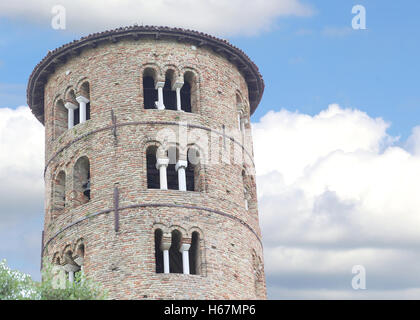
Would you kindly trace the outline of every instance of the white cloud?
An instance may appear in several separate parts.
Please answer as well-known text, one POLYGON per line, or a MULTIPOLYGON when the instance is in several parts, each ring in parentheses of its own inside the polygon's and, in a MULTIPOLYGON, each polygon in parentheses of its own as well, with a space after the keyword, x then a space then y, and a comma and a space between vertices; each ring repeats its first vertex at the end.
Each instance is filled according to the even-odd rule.
POLYGON ((420 290, 420 278, 413 265, 420 267, 420 261, 416 253, 420 248, 420 198, 418 194, 420 187, 420 128, 415 128, 407 143, 411 148, 404 149, 393 145, 397 139, 390 136, 385 132, 390 125, 380 118, 374 119, 359 110, 345 109, 332 104, 327 109, 314 116, 286 111, 269 112, 257 123, 253 124, 260 214, 265 244, 266 264, 270 290, 273 294, 285 294, 288 287, 294 296, 299 294, 303 297, 309 292, 329 286, 331 299, 337 290, 343 290, 342 295, 353 296, 351 287, 352 265, 365 264, 372 289, 361 297, 375 297, 390 296, 393 289, 406 290, 412 287, 417 289, 409 294, 417 294, 420 290), (391 290, 386 294, 380 295, 381 290, 391 290))
POLYGON ((44 135, 43 127, 35 118, 31 113, 28 107, 20 107, 16 109, 0 108, 0 218, 2 221, 0 227, 6 227, 6 221, 13 221, 18 217, 30 215, 42 214, 42 209, 39 204, 43 204, 43 192, 44 186, 42 173, 44 164, 44 135))
MULTIPOLYGON (((271 298, 406 298, 420 298, 419 254, 420 244, 420 196, 420 126, 414 129, 404 148, 394 146, 397 139, 386 134, 390 124, 379 118, 374 119, 362 111, 331 105, 325 110, 314 116, 284 110, 277 112, 271 111, 253 125, 260 214, 265 246, 265 259, 268 289, 271 298), (364 265, 367 273, 367 290, 357 292, 351 288, 352 267, 359 264, 364 265)), ((26 258, 24 271, 34 273, 39 266, 39 244, 35 240, 42 229, 43 209, 43 197, 44 137, 43 128, 26 107, 14 109, 0 108, 0 244, 0 257, 12 257, 16 262, 26 258)))
MULTIPOLYGON (((274 24, 276 19, 281 16, 307 16, 313 14, 313 9, 299 0, 199 0, 110 0, 106 1, 92 0, 86 1, 78 0, 62 1, 67 13, 67 25, 70 30, 88 32, 96 31, 138 23, 138 24, 161 25, 196 29, 200 31, 213 33, 218 35, 253 34, 270 29, 274 24)), ((52 7, 58 4, 56 0, 40 0, 36 1, 22 0, 4 1, 0 3, 0 16, 12 18, 23 18, 49 25, 52 17, 51 11, 52 7)))

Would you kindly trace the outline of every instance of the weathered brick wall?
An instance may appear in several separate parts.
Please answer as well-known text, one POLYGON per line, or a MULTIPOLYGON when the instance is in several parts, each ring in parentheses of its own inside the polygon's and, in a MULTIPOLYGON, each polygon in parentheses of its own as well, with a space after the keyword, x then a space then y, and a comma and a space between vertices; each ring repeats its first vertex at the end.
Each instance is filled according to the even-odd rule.
POLYGON ((45 87, 45 116, 46 142, 44 259, 51 261, 55 253, 62 254, 64 248, 82 238, 85 245, 85 259, 84 270, 87 276, 99 281, 110 293, 112 299, 172 298, 249 299, 266 297, 264 272, 259 272, 260 290, 256 289, 253 249, 262 262, 263 256, 256 201, 255 178, 247 180, 251 196, 249 211, 245 210, 242 165, 233 161, 233 153, 245 148, 244 157, 249 174, 253 172, 251 136, 247 136, 244 143, 238 129, 236 94, 240 93, 247 106, 247 115, 249 119, 248 88, 243 76, 226 58, 205 47, 194 47, 189 43, 170 40, 142 39, 137 41, 125 39, 115 43, 110 42, 83 51, 59 66, 49 78, 45 87), (197 143, 197 136, 201 141, 208 139, 211 151, 201 153, 213 158, 218 152, 233 163, 215 163, 211 161, 200 166, 204 189, 200 192, 170 190, 147 190, 146 147, 161 142, 160 129, 171 128, 179 136, 179 122, 197 127, 182 127, 190 137, 189 143, 197 143), (193 71, 197 79, 197 94, 199 98, 195 114, 166 110, 144 110, 143 105, 142 72, 149 65, 159 70, 158 78, 163 82, 167 68, 173 68, 180 79, 186 70, 193 71), (202 268, 200 275, 160 274, 155 273, 154 240, 154 229, 161 224, 168 230, 178 229, 188 238, 193 231, 200 231, 202 268), (90 84, 91 119, 58 136, 54 136, 54 125, 64 116, 54 108, 57 101, 64 98, 71 88, 80 93, 80 87, 86 79, 90 84), (91 201, 78 206, 73 200, 75 163, 82 156, 89 157, 91 173, 91 201), (57 212, 52 205, 53 183, 58 173, 63 170, 66 174, 66 208, 57 212), (120 230, 114 231, 113 192, 116 185, 120 193, 120 230), (112 130, 111 109, 117 118, 116 138, 112 130), (230 135, 235 134, 235 142, 222 136, 223 130, 230 135))

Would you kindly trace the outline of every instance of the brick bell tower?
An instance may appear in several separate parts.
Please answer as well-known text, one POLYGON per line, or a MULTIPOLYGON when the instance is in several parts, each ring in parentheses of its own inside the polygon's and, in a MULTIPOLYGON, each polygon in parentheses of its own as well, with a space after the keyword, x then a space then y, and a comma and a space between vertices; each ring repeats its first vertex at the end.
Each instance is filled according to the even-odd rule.
POLYGON ((45 218, 42 245, 42 259, 54 264, 60 275, 73 281, 76 272, 82 272, 108 290, 110 299, 266 299, 266 292, 261 235, 259 226, 250 119, 263 94, 264 82, 256 66, 243 52, 226 41, 200 32, 168 27, 133 26, 89 35, 52 51, 36 66, 30 77, 27 92, 28 103, 34 115, 45 127, 45 218))

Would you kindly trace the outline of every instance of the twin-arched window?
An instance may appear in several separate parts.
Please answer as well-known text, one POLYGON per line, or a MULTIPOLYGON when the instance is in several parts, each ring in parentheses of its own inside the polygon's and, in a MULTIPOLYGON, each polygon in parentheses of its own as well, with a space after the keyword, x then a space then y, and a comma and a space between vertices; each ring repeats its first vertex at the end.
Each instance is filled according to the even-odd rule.
MULTIPOLYGON (((73 184, 74 188, 71 193, 72 195, 71 200, 77 205, 83 204, 89 202, 91 197, 90 181, 91 177, 89 160, 85 155, 76 161, 73 174, 73 184)), ((57 214, 66 207, 68 202, 66 189, 67 185, 66 173, 61 169, 53 181, 52 190, 52 216, 55 218, 57 214)))
POLYGON ((91 118, 90 95, 90 84, 86 81, 81 85, 78 93, 76 94, 75 90, 71 89, 66 93, 64 100, 60 99, 55 103, 53 116, 54 120, 54 138, 56 138, 62 134, 68 129, 72 128, 78 124, 83 123, 91 118))

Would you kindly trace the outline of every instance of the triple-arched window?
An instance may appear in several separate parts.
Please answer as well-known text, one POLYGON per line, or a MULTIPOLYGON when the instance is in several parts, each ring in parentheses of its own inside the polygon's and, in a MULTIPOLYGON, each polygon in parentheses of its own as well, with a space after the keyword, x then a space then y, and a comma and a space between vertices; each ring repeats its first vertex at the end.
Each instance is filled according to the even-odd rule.
POLYGON ((200 155, 197 149, 193 147, 188 148, 186 160, 180 159, 179 149, 174 146, 169 147, 162 155, 159 155, 157 146, 149 146, 146 150, 147 183, 149 189, 175 190, 188 191, 198 191, 198 186, 200 155))
POLYGON ((144 69, 143 74, 143 93, 144 109, 150 109, 171 110, 189 112, 195 112, 197 105, 197 80, 195 74, 189 70, 185 72, 181 80, 177 79, 175 71, 171 69, 168 69, 165 74, 165 81, 159 81, 156 70, 150 67, 144 69))
POLYGON ((192 274, 196 275, 201 274, 201 251, 200 234, 196 231, 192 232, 191 238, 183 238, 182 233, 178 230, 174 230, 169 234, 164 234, 161 229, 156 229, 154 234, 155 240, 155 251, 156 273, 177 273, 192 274))

